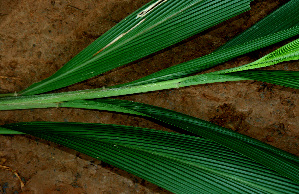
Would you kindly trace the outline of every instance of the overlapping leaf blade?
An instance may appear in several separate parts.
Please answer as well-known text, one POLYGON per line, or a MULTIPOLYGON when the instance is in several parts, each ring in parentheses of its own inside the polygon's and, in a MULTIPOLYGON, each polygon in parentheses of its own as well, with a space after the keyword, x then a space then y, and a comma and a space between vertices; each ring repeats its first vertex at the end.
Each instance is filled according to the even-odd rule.
POLYGON ((293 72, 277 71, 250 71, 246 74, 247 71, 252 69, 264 67, 285 61, 295 60, 299 60, 299 38, 293 41, 256 61, 252 63, 238 67, 220 71, 181 78, 155 83, 134 86, 130 86, 119 88, 97 89, 77 91, 52 94, 45 94, 29 96, 13 97, 2 98, 0 101, 0 110, 5 110, 29 108, 35 108, 37 107, 42 108, 59 106, 59 104, 55 104, 63 101, 67 101, 85 99, 101 98, 146 92, 167 89, 183 87, 194 85, 219 82, 250 80, 254 79, 291 87, 295 88, 299 88, 298 78, 298 72, 294 71, 293 72))
POLYGON ((180 78, 206 69, 227 61, 236 57, 259 49, 271 45, 299 34, 299 18, 296 16, 299 15, 299 0, 291 0, 250 28, 222 46, 218 49, 210 54, 204 56, 184 63, 173 66, 129 83, 115 86, 113 87, 118 87, 139 85, 180 78))
POLYGON ((174 44, 232 17, 250 9, 250 0, 200 0, 182 1, 178 0, 168 1, 162 1, 158 0, 150 3, 139 9, 122 21, 109 31, 94 42, 66 64, 56 73, 52 76, 38 83, 34 84, 28 88, 20 92, 20 95, 29 95, 42 93, 70 85, 84 80, 105 72, 138 59, 174 44), (161 3, 144 16, 138 17, 139 14, 157 2, 161 3))
POLYGON ((293 41, 268 54, 265 56, 251 63, 238 67, 228 69, 215 72, 212 73, 214 74, 228 74, 234 72, 244 71, 254 69, 261 68, 284 62, 295 60, 299 60, 299 39, 297 39, 293 41))
POLYGON ((293 155, 269 145, 249 137, 199 119, 180 113, 161 108, 139 103, 117 100, 102 99, 91 101, 92 105, 88 105, 90 101, 67 102, 62 104, 62 107, 84 108, 105 110, 106 106, 103 104, 110 104, 110 106, 121 107, 131 111, 137 112, 168 124, 181 128, 218 143, 233 150, 243 154, 243 155, 252 159, 274 170, 280 174, 289 178, 299 183, 299 158, 293 155))
POLYGON ((234 38, 218 49, 216 50, 221 50, 237 45, 245 44, 249 41, 263 37, 266 37, 272 34, 274 34, 283 31, 287 33, 288 30, 294 28, 298 27, 299 21, 299 17, 295 17, 298 15, 298 4, 299 4, 297 0, 291 0, 284 5, 279 8, 272 13, 267 16, 251 28, 250 28, 234 38))
POLYGON ((299 89, 299 71, 242 71, 240 72, 230 73, 230 76, 234 76, 251 79, 274 84, 292 88, 299 89))
POLYGON ((270 66, 277 63, 289 61, 294 60, 299 60, 299 38, 286 45, 255 61, 251 63, 238 67, 228 69, 211 73, 212 74, 222 74, 244 78, 252 79, 284 86, 299 89, 299 71, 251 71, 249 70, 270 66))
POLYGON ((239 154, 208 140, 192 136, 139 128, 123 126, 95 124, 71 123, 58 123, 36 122, 34 123, 22 123, 5 125, 4 127, 26 133, 49 140, 74 149, 91 156, 110 163, 150 181, 160 186, 176 193, 195 192, 210 192, 233 193, 237 192, 256 193, 285 193, 294 192, 299 189, 298 185, 287 179, 281 177, 276 173, 246 158, 239 154))
MULTIPOLYGON (((107 97, 103 94, 80 98, 73 97, 64 99, 54 95, 45 103, 37 100, 46 98, 52 95, 42 95, 36 98, 11 98, 13 106, 21 108, 52 107, 67 107, 97 109, 122 112, 150 117, 195 133, 210 140, 201 139, 185 144, 190 137, 178 135, 176 147, 168 138, 172 135, 167 134, 164 139, 156 134, 152 135, 136 132, 135 128, 121 127, 133 132, 111 133, 111 127, 104 127, 108 132, 98 131, 93 124, 30 123, 5 126, 73 148, 81 152, 110 163, 174 192, 182 193, 191 192, 218 192, 287 193, 293 193, 298 191, 299 176, 299 161, 297 157, 277 149, 261 142, 189 116, 156 107, 131 102, 115 100, 106 100, 59 102, 66 100, 107 97), (18 99, 27 99, 29 103, 28 107, 22 103, 18 104, 18 99), (237 152, 259 163, 255 163, 237 154, 237 152), (293 180, 296 184, 289 180, 278 176, 277 173, 293 180), (145 137, 150 137, 145 141, 138 141, 145 137), (230 149, 219 147, 218 143, 230 149), (205 155, 195 155, 204 151, 205 155), (263 168, 261 164, 274 171, 263 168), (217 158, 221 154, 221 160, 217 158)), ((224 10, 232 5, 233 1, 193 1, 186 3, 184 12, 180 12, 173 1, 170 5, 174 9, 168 12, 162 6, 149 12, 150 22, 141 17, 133 18, 138 12, 130 16, 133 22, 129 23, 125 21, 118 26, 111 34, 106 34, 106 39, 94 43, 76 57, 52 77, 27 89, 20 94, 26 95, 44 92, 89 78, 102 72, 109 70, 113 66, 104 66, 94 69, 101 59, 102 65, 108 61, 116 66, 135 60, 134 57, 121 58, 136 48, 141 51, 137 58, 144 56, 145 50, 155 51, 166 46, 165 40, 171 36, 178 38, 171 34, 178 24, 195 20, 197 11, 190 9, 193 5, 200 4, 203 18, 206 11, 202 8, 210 8, 214 4, 225 9, 212 10, 211 14, 229 14, 224 10), (162 35, 156 39, 165 46, 144 46, 148 40, 148 36, 156 33, 154 29, 158 26, 162 35), (176 20, 176 14, 187 20, 176 20), (65 81, 61 86, 50 86, 65 81)), ((298 16, 291 21, 289 17, 298 12, 298 1, 293 0, 254 27, 205 58, 185 63, 184 68, 180 66, 172 69, 163 71, 133 83, 129 86, 152 83, 163 80, 177 78, 228 60, 233 57, 243 54, 293 36, 299 33, 298 16), (276 16, 289 20, 275 27, 276 16), (267 27, 266 22, 272 23, 267 27)), ((283 85, 298 88, 298 72, 272 71, 247 71, 250 69, 274 64, 282 61, 298 59, 298 47, 293 47, 296 51, 289 49, 285 52, 267 56, 249 65, 239 68, 181 79, 163 82, 168 88, 179 87, 201 83, 210 83, 218 81, 225 81, 254 79, 283 85)), ((246 9, 246 1, 239 1, 234 6, 241 10, 246 9)), ((186 36, 194 35, 191 26, 186 36)), ((127 90, 136 93, 136 88, 131 87, 127 90)), ((161 87, 154 84, 150 90, 161 87)), ((79 93, 69 93, 75 97, 79 93)), ((1 103, 4 108, 7 104, 1 103)))
MULTIPOLYGON (((245 32, 245 35, 242 34, 233 39, 233 43, 226 43, 231 46, 224 46, 218 50, 206 56, 184 63, 175 66, 161 71, 127 84, 117 86, 115 87, 142 85, 150 83, 154 83, 185 76, 189 74, 194 73, 202 69, 205 69, 218 63, 219 62, 223 62, 231 58, 257 49, 266 46, 293 36, 299 33, 299 25, 296 17, 291 17, 292 15, 297 13, 299 9, 299 2, 292 0, 245 32), (283 15, 286 14, 282 19, 289 19, 287 23, 278 28, 272 29, 276 25, 265 25, 266 23, 277 22, 280 24, 283 20, 276 21, 278 16, 283 15)), ((211 81, 205 83, 210 83, 222 81, 227 81, 246 80, 256 78, 256 76, 239 77, 235 74, 232 76, 209 76, 211 81)), ((59 76, 69 72, 73 72, 73 69, 76 68, 75 62, 74 63, 70 62, 71 65, 67 65, 60 70, 57 74, 59 76)), ((127 31, 136 26, 136 22, 129 25, 125 22, 120 24, 120 30, 127 31)), ((155 16, 157 20, 153 20, 151 25, 160 25, 161 21, 158 20, 164 17, 168 19, 165 14, 161 16, 156 16, 154 11, 160 10, 153 10, 153 19, 155 16)), ((88 56, 85 50, 71 61, 78 61, 76 64, 80 64, 81 59, 88 56)), ((114 50, 119 44, 113 44, 108 48, 103 50, 99 55, 105 55, 105 51, 109 53, 109 49, 114 50)), ((274 83, 286 86, 297 88, 296 84, 281 83, 276 81, 274 83)), ((200 5, 204 7, 209 6, 211 2, 202 1, 200 5)), ((159 89, 163 89, 174 88, 173 84, 172 86, 162 87, 146 91, 151 91, 159 89)), ((193 3, 184 5, 186 9, 185 11, 196 4, 194 1, 193 3)), ((203 80, 209 80, 204 78, 198 77, 199 79, 198 84, 204 84, 203 80)), ((38 87, 44 88, 45 87, 43 83, 37 83, 38 87)), ((68 78, 62 75, 62 79, 73 79, 72 76, 68 78)), ((120 34, 119 30, 118 32, 110 37, 111 38, 116 36, 116 34, 120 34)), ((121 45, 123 41, 127 41, 126 39, 122 39, 119 43, 121 45)), ((94 73, 94 71, 85 70, 88 73, 94 73)), ((135 35, 128 33, 128 38, 135 35)), ((283 73, 279 73, 280 77, 287 74, 283 73)), ((138 15, 138 11, 132 15, 138 15)), ((87 68, 84 64, 81 68, 87 68)), ((109 44, 109 41, 102 44, 109 44)), ((271 82, 271 79, 267 79, 268 82, 271 82)), ((114 55, 109 55, 107 59, 112 56, 114 55)), ((188 85, 181 84, 181 86, 186 86, 188 85)), ((182 12, 188 15, 188 12, 182 12)), ((164 26, 160 26, 162 30, 164 26)), ((175 6, 172 3, 170 6, 175 6)), ((131 16, 127 19, 131 18, 134 16, 131 16)), ((93 58, 99 57, 98 55, 93 58)), ((164 9, 162 6, 160 9, 164 9)), ((175 11, 170 13, 176 13, 175 11)), ((185 18, 189 19, 191 18, 187 17, 185 18)), ((57 81, 55 77, 53 79, 57 81)), ((24 94, 26 93, 27 89, 26 89, 24 94)), ((194 80, 195 77, 191 78, 194 80)), ((137 29, 134 28, 133 31, 137 29)), ((32 89, 29 88, 28 91, 32 89)))

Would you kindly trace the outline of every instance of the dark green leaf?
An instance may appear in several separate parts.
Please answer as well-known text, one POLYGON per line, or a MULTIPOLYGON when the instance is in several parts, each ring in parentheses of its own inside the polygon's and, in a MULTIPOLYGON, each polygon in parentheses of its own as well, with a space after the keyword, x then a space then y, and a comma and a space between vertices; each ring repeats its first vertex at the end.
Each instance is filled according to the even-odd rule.
POLYGON ((74 149, 114 165, 154 183, 175 193, 197 192, 222 193, 233 193, 237 192, 248 193, 285 193, 296 192, 299 188, 299 186, 286 178, 281 177, 276 173, 246 158, 239 154, 208 140, 192 136, 146 129, 123 126, 97 124, 33 122, 35 123, 22 123, 5 125, 4 127, 26 133, 49 140, 74 149))
POLYGON ((207 29, 219 23, 250 9, 250 0, 197 0, 183 1, 179 0, 163 1, 153 1, 139 9, 126 18, 90 45, 71 60, 52 76, 38 83, 32 85, 18 94, 23 95, 30 95, 43 93, 73 84, 82 81, 100 74, 120 66, 136 60, 174 44, 189 37, 207 29), (161 3, 153 7, 152 11, 142 17, 138 17, 141 12, 146 10, 157 2, 161 3))
POLYGON ((62 107, 84 108, 105 110, 106 106, 102 106, 102 104, 107 104, 131 110, 136 113, 136 111, 146 116, 183 129, 191 132, 207 139, 214 141, 239 153, 241 153, 245 156, 277 172, 282 175, 287 177, 299 183, 299 159, 298 157, 269 145, 257 140, 222 127, 216 125, 203 120, 180 113, 154 106, 138 103, 119 100, 101 99, 97 100, 91 101, 92 106, 88 106, 89 101, 82 101, 66 103, 62 104, 62 107), (96 105, 98 101, 100 103, 96 105))

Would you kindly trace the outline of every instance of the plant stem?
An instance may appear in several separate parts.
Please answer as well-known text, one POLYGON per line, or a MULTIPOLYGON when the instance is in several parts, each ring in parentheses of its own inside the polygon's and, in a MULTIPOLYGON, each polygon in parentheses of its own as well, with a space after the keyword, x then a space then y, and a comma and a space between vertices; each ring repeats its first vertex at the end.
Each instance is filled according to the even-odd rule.
POLYGON ((184 87, 193 85, 210 83, 232 81, 249 80, 251 79, 237 77, 226 75, 221 75, 203 74, 201 75, 192 76, 185 78, 183 78, 155 83, 137 86, 127 87, 108 89, 96 89, 77 91, 49 94, 35 95, 29 96, 9 97, 0 99, 0 110, 28 109, 36 108, 59 107, 59 102, 87 99, 102 98, 108 97, 125 95, 159 90, 175 88, 184 87))

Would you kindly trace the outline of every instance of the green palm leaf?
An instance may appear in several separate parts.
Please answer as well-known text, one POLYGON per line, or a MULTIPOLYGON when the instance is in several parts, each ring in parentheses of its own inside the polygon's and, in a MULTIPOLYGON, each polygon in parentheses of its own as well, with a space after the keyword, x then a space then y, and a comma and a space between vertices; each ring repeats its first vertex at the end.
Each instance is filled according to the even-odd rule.
MULTIPOLYGON (((51 77, 33 85, 21 92, 20 95, 26 95, 37 94, 63 87, 89 78, 130 62, 157 51, 197 33, 246 10, 249 4, 249 1, 200 1, 198 0, 187 3, 176 1, 172 3, 168 1, 156 1, 148 4, 135 12, 126 19, 117 25, 81 52, 51 77), (152 7, 146 16, 137 17, 142 11, 152 7), (233 9, 229 6, 235 6, 233 9), (155 44, 158 40, 159 44, 155 44)), ((283 6, 249 29, 229 42, 219 49, 212 53, 203 57, 184 63, 169 68, 127 84, 117 86, 115 87, 130 86, 158 82, 182 77, 216 65, 241 55, 275 43, 293 36, 299 34, 299 23, 298 18, 292 15, 299 15, 299 2, 295 0, 291 0, 283 6)))
POLYGON ((250 9, 250 0, 194 0, 188 1, 174 0, 170 1, 164 0, 157 0, 149 3, 133 13, 110 30, 77 55, 52 76, 38 83, 36 83, 19 93, 21 95, 29 95, 42 93, 64 87, 82 81, 100 74, 143 57, 174 44, 213 26, 234 16, 244 12, 250 9))
POLYGON ((270 83, 287 87, 296 88, 294 89, 299 89, 299 71, 244 71, 240 72, 230 73, 231 76, 234 76, 256 80, 270 83))
POLYGON ((183 129, 191 132, 205 138, 216 142, 254 160, 255 161, 264 165, 276 171, 280 174, 290 178, 298 183, 299 183, 299 158, 293 155, 269 145, 249 137, 230 130, 199 119, 184 114, 161 108, 144 104, 120 100, 100 99, 102 100, 84 101, 77 101, 62 103, 61 107, 85 108, 89 109, 112 110, 114 105, 116 112, 124 108, 127 114, 130 110, 134 111, 130 114, 136 114, 136 112, 142 115, 183 129))
POLYGON ((228 69, 220 71, 214 72, 216 74, 228 74, 234 72, 244 71, 252 69, 261 68, 269 66, 283 62, 294 60, 299 60, 299 39, 297 39, 293 41, 268 54, 265 56, 251 63, 238 67, 228 69))
POLYGON ((176 193, 196 192, 223 193, 234 193, 238 192, 253 193, 286 193, 295 192, 299 189, 299 185, 256 163, 239 154, 217 144, 212 141, 192 136, 133 127, 112 125, 73 123, 58 123, 37 122, 33 123, 22 123, 5 125, 4 127, 26 133, 61 144, 109 163, 150 181, 164 188, 176 193))
POLYGON ((68 92, 52 94, 45 94, 28 96, 12 97, 2 98, 0 101, 0 110, 10 110, 15 109, 56 107, 60 105, 55 103, 74 100, 87 99, 101 98, 131 94, 167 89, 183 87, 194 85, 219 82, 250 80, 255 79, 257 80, 270 82, 295 88, 299 88, 299 83, 295 80, 298 80, 298 72, 284 72, 252 71, 246 74, 246 71, 257 68, 264 67, 285 61, 295 60, 299 60, 299 39, 297 39, 280 48, 258 60, 252 63, 238 67, 220 71, 181 78, 165 81, 141 85, 122 87, 120 88, 96 89, 68 92), (268 75, 274 75, 271 77, 268 75))
POLYGON ((299 1, 295 0, 290 1, 251 28, 208 55, 161 71, 130 83, 109 88, 53 94, 25 96, 42 93, 70 85, 87 79, 155 52, 182 40, 249 9, 249 0, 204 0, 178 1, 156 0, 146 5, 129 16, 85 49, 52 76, 20 92, 21 97, 0 98, 0 110, 31 108, 64 107, 106 110, 127 113, 152 118, 196 134, 202 138, 185 135, 124 126, 75 123, 51 123, 43 122, 11 124, 0 127, 0 134, 30 134, 71 148, 114 165, 171 191, 178 193, 194 192, 218 193, 296 193, 299 189, 299 158, 293 155, 246 136, 193 117, 158 107, 126 101, 106 99, 96 100, 82 100, 115 96, 216 82, 248 80, 258 80, 299 89, 299 73, 295 71, 263 71, 255 69, 272 65, 282 62, 299 59, 299 39, 298 39, 254 62, 243 66, 201 75, 186 77, 185 76, 216 65, 241 55, 272 44, 299 34, 299 17, 293 17, 299 14, 299 1))
POLYGON ((225 44, 221 47, 212 53, 196 59, 180 64, 168 68, 134 81, 129 83, 115 86, 113 87, 118 87, 139 85, 164 81, 183 77, 206 69, 212 67, 236 57, 256 50, 276 43, 299 34, 299 18, 295 16, 299 15, 299 0, 291 0, 250 28, 225 44))
POLYGON ((261 38, 262 37, 269 37, 269 35, 274 34, 279 32, 283 32, 288 33, 293 28, 299 27, 298 26, 299 22, 299 18, 295 16, 299 14, 298 9, 299 4, 298 1, 294 0, 290 0, 284 5, 279 8, 272 13, 267 16, 259 22, 250 28, 234 38, 218 49, 218 50, 222 50, 233 46, 245 44, 250 41, 261 38))

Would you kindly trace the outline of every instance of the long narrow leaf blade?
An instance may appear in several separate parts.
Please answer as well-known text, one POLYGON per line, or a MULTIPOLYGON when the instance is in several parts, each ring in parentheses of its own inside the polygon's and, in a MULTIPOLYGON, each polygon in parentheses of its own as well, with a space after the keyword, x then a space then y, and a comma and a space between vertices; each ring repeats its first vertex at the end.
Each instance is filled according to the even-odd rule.
POLYGON ((298 85, 296 81, 298 78, 297 72, 276 72, 278 73, 264 71, 252 72, 254 71, 249 72, 247 77, 245 73, 235 73, 247 70, 268 66, 284 61, 297 60, 299 59, 299 54, 298 50, 299 46, 299 38, 278 49, 255 62, 243 66, 220 71, 177 79, 142 85, 124 87, 120 88, 97 89, 51 94, 45 94, 29 96, 14 97, 0 98, 0 110, 7 110, 29 108, 34 108, 38 107, 42 108, 59 106, 59 103, 65 101, 101 98, 146 92, 167 89, 183 87, 194 85, 219 82, 250 80, 254 79, 262 81, 270 82, 292 87, 297 89, 298 85), (269 77, 270 74, 276 75, 272 77, 269 77), (294 80, 291 80, 293 76, 294 80))
POLYGON ((223 193, 242 192, 281 193, 294 192, 299 189, 298 185, 287 179, 281 177, 276 173, 244 157, 239 154, 208 140, 196 137, 174 133, 124 126, 94 124, 33 122, 35 123, 22 123, 5 125, 4 127, 20 131, 58 143, 75 149, 79 151, 113 164, 119 167, 148 180, 171 191, 180 193, 185 191, 196 192, 219 192, 223 193), (170 184, 175 184, 171 188, 170 184))
POLYGON ((251 71, 249 70, 270 66, 282 62, 294 60, 299 60, 299 39, 297 39, 259 59, 251 63, 238 67, 232 68, 211 73, 212 74, 224 74, 241 78, 246 78, 270 83, 280 85, 287 87, 291 87, 299 90, 299 76, 298 71, 251 71))
POLYGON ((152 74, 129 83, 118 85, 112 87, 118 87, 140 85, 144 84, 160 82, 162 81, 180 78, 206 69, 227 61, 236 57, 259 49, 271 45, 299 34, 299 20, 297 16, 299 15, 299 0, 292 0, 287 3, 266 17, 243 33, 242 33, 235 38, 228 42, 223 46, 210 54, 204 56, 181 64, 176 65, 152 74))
POLYGON ((232 72, 242 71, 249 70, 266 67, 269 66, 283 62, 285 62, 295 60, 299 60, 299 39, 297 39, 279 48, 274 51, 255 61, 251 63, 238 67, 228 69, 215 72, 212 73, 214 74, 228 74, 232 72))
POLYGON ((271 34, 273 34, 282 31, 286 31, 299 25, 299 17, 297 17, 298 13, 298 1, 296 0, 291 0, 279 8, 259 22, 252 27, 247 30, 234 38, 219 48, 219 50, 228 48, 232 46, 244 44, 252 40, 257 39, 261 37, 265 37, 271 34))
POLYGON ((157 0, 149 3, 133 13, 110 30, 85 49, 65 65, 56 73, 50 77, 38 83, 32 85, 18 94, 23 95, 30 95, 42 93, 70 85, 87 79, 141 58, 185 39, 217 24, 250 9, 250 0, 194 0, 188 1, 174 0, 170 1, 164 0, 157 0))
POLYGON ((299 71, 240 71, 242 72, 237 72, 231 73, 228 75, 239 77, 246 78, 259 81, 270 83, 283 86, 286 87, 290 87, 295 89, 299 89, 299 71))
MULTIPOLYGON (((233 131, 193 117, 165 109, 144 104, 126 101, 116 100, 108 100, 100 99, 102 100, 93 101, 93 103, 97 102, 110 104, 139 112, 157 120, 164 122, 191 132, 203 137, 209 139, 238 152, 274 170, 280 174, 289 178, 299 183, 299 158, 293 155, 278 149, 274 147, 249 137, 235 132, 233 131)), ((62 104, 63 107, 83 108, 84 104, 80 100, 77 107, 75 102, 73 102, 62 104)), ((94 109, 105 109, 105 107, 97 106, 93 106, 94 109)), ((87 100, 85 104, 89 104, 87 100)), ((85 108, 93 108, 91 106, 85 108)))

